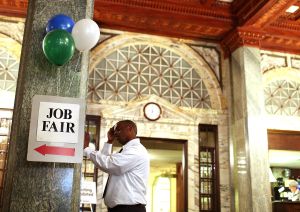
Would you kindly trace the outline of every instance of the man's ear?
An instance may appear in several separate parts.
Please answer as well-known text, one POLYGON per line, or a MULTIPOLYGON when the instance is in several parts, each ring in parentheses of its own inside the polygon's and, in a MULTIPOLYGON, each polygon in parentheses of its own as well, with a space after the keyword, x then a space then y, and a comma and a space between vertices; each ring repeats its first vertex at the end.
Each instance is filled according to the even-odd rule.
POLYGON ((134 131, 134 129, 132 125, 128 125, 129 130, 130 132, 134 131))

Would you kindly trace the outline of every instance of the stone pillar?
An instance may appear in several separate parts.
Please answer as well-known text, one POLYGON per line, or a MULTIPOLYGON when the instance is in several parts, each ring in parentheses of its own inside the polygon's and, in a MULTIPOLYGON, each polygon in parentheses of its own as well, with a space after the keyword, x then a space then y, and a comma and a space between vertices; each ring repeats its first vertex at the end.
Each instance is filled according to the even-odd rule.
POLYGON ((240 47, 231 54, 231 79, 232 91, 231 124, 231 151, 233 161, 231 161, 232 181, 234 194, 233 198, 234 202, 235 211, 246 212, 271 212, 271 193, 268 172, 269 165, 268 158, 268 151, 267 130, 264 124, 264 91, 263 87, 262 74, 260 70, 260 49, 249 47, 240 47))
POLYGON ((81 19, 92 17, 93 7, 93 0, 62 0, 58 1, 48 0, 30 0, 29 2, 22 49, 15 104, 10 145, 8 162, 7 167, 8 169, 5 182, 3 206, 1 211, 35 211, 39 212, 44 211, 79 211, 81 165, 77 164, 34 162, 30 162, 26 161, 32 98, 36 94, 68 97, 85 98, 86 93, 88 70, 88 53, 81 54, 77 51, 69 62, 63 66, 58 67, 48 62, 43 53, 42 46, 42 41, 45 35, 45 28, 48 20, 54 15, 62 13, 71 17, 75 22, 81 19))

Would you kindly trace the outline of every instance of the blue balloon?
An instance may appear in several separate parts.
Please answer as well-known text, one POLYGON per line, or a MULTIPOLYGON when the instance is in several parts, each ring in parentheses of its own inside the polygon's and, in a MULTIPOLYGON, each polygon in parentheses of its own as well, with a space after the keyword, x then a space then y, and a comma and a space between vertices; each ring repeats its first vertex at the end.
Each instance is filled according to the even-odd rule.
POLYGON ((75 23, 72 18, 63 14, 59 14, 52 17, 51 18, 48 22, 46 27, 46 31, 47 33, 51 31, 56 29, 60 29, 68 31, 70 34, 72 31, 73 27, 75 23))

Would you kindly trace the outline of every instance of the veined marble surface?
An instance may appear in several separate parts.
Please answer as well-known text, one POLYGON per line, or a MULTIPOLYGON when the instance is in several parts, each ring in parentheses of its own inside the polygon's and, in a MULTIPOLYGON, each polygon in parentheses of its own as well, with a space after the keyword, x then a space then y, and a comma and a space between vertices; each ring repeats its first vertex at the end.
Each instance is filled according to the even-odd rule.
POLYGON ((259 49, 248 47, 241 47, 232 54, 232 79, 233 93, 232 97, 233 115, 231 119, 231 134, 234 157, 233 160, 233 185, 236 210, 245 212, 256 211, 258 212, 263 211, 267 212, 271 210, 271 198, 270 187, 268 179, 268 167, 269 169, 268 158, 267 131, 264 123, 263 123, 265 111, 264 110, 264 99, 262 75, 260 68, 260 53, 259 49), (264 191, 264 195, 261 195, 261 191, 264 191))
MULTIPOLYGON (((188 211, 199 211, 199 182, 198 143, 198 124, 211 124, 218 125, 218 141, 220 168, 220 183, 221 211, 230 211, 229 176, 229 165, 228 144, 227 115, 226 111, 218 110, 181 110, 180 108, 176 108, 167 101, 155 96, 150 96, 144 99, 135 101, 125 105, 115 105, 113 109, 111 105, 103 103, 99 104, 88 105, 88 114, 97 115, 101 115, 102 119, 101 121, 100 148, 102 148, 104 142, 106 142, 106 134, 109 128, 114 125, 117 121, 124 119, 130 119, 136 122, 138 129, 138 136, 145 137, 176 139, 187 140, 188 152, 187 150, 188 158, 188 211), (162 107, 162 117, 158 120, 154 122, 148 121, 143 114, 143 106, 149 102, 156 102, 162 107)), ((101 178, 106 175, 99 171, 98 182, 98 200, 100 204, 97 205, 97 210, 102 211, 106 211, 105 206, 101 198, 102 196, 103 185, 106 181, 101 178)))
MULTIPOLYGON (((145 137, 187 140, 188 151, 187 149, 188 176, 188 212, 199 211, 199 181, 198 128, 199 124, 212 124, 218 126, 218 141, 220 182, 221 212, 231 212, 229 164, 228 119, 227 104, 219 82, 221 75, 220 69, 212 71, 212 67, 220 67, 220 61, 218 57, 208 61, 204 59, 208 57, 207 52, 205 53, 206 57, 201 57, 201 51, 197 52, 190 47, 184 40, 178 39, 124 32, 105 40, 93 50, 91 55, 90 72, 95 68, 101 59, 113 52, 125 46, 133 43, 146 45, 148 44, 160 46, 167 49, 170 49, 185 59, 196 70, 203 80, 208 91, 212 107, 211 109, 201 109, 175 106, 166 100, 157 96, 152 95, 127 102, 117 102, 102 100, 98 102, 88 104, 87 111, 88 114, 101 116, 100 143, 100 149, 106 140, 106 134, 108 129, 118 121, 124 119, 130 119, 136 122, 138 127, 138 136, 145 137), (161 107, 163 112, 161 118, 154 122, 149 121, 144 117, 143 110, 143 106, 149 102, 157 102, 161 107)), ((106 182, 101 180, 104 175, 103 172, 99 172, 98 197, 99 203, 96 210, 106 211, 105 206, 100 197, 102 196, 102 185, 106 182)), ((216 48, 212 47, 208 54, 217 54, 216 48)), ((210 50, 208 45, 205 50, 210 50)), ((198 45, 194 41, 192 45, 198 45)), ((214 57, 215 55, 209 55, 214 57)))

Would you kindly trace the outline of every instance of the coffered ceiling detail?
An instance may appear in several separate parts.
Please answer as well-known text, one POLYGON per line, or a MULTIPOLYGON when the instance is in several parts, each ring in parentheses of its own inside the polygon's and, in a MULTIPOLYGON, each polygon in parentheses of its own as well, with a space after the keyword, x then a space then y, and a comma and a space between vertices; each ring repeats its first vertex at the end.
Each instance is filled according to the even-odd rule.
MULTIPOLYGON (((100 27, 121 30, 190 39, 205 40, 221 44, 225 51, 229 52, 242 45, 256 46, 262 49, 300 54, 300 9, 293 13, 285 12, 291 5, 300 6, 299 0, 195 0, 167 0, 163 1, 159 0, 95 0, 94 9, 94 20, 98 23, 100 27)), ((28 4, 28 0, 4 0, 0 2, 0 15, 11 16, 25 17, 28 4)))

